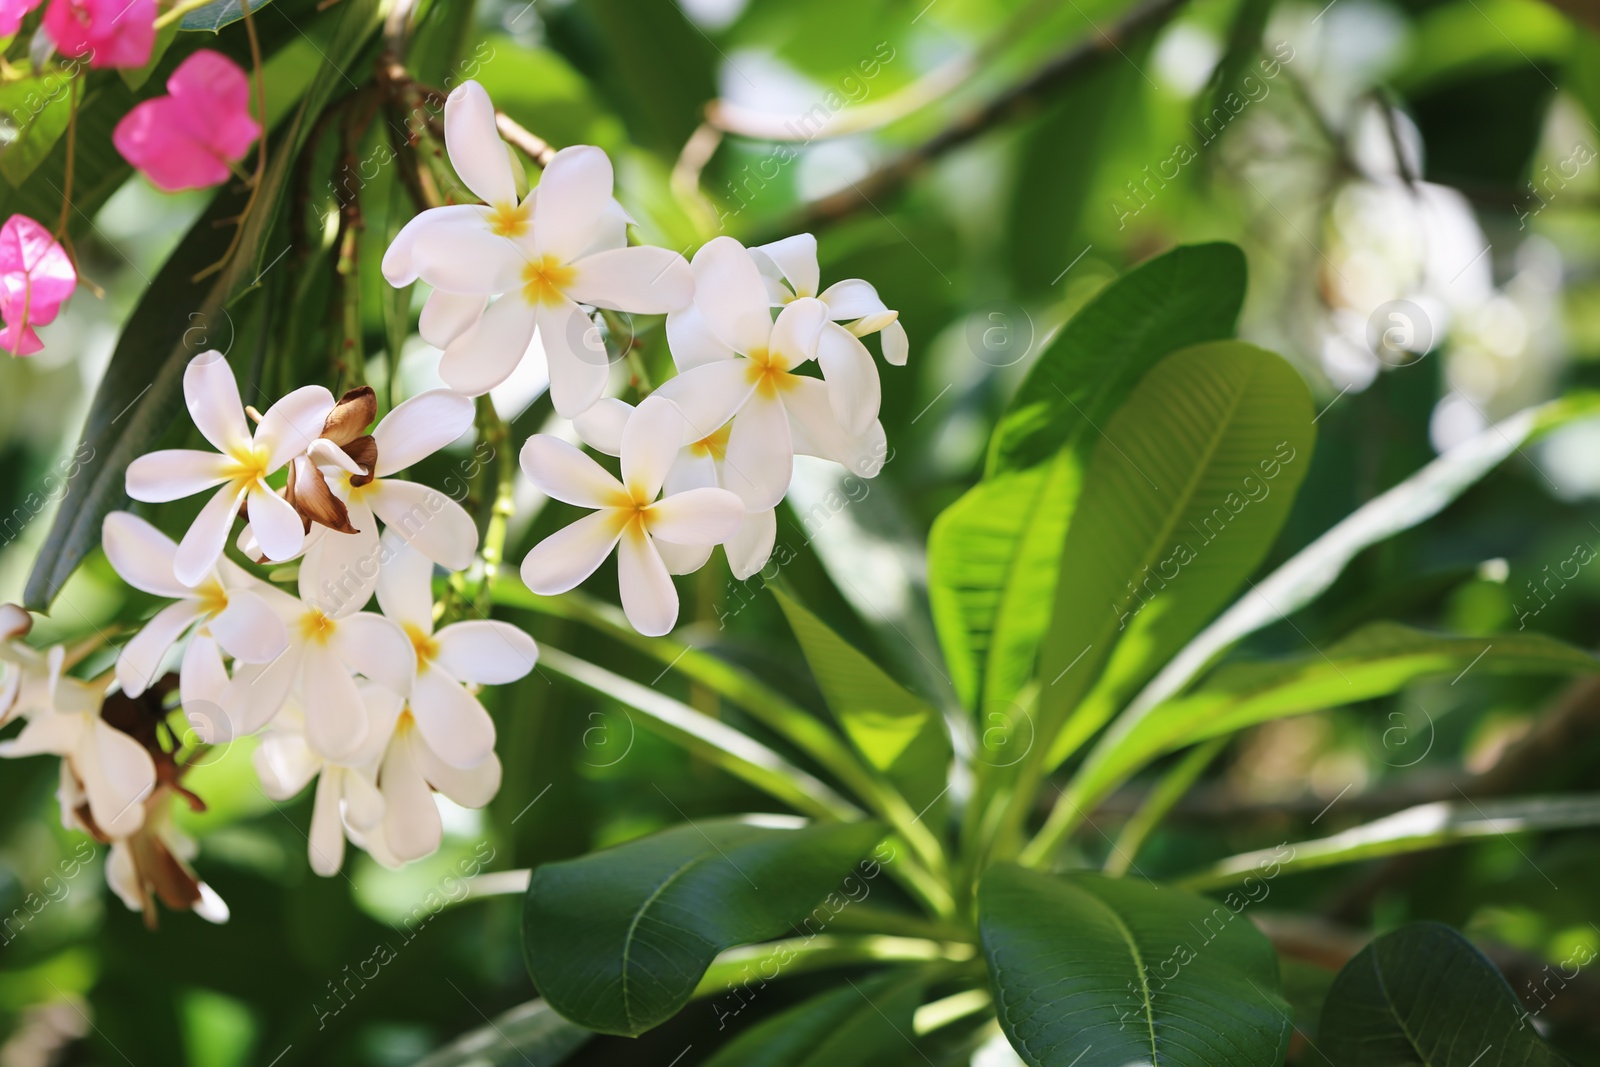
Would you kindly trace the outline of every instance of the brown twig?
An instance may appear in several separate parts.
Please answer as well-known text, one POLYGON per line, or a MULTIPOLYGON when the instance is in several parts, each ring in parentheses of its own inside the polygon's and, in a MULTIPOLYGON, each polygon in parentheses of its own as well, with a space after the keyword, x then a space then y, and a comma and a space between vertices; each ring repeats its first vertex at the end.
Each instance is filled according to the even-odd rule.
POLYGON ((502 111, 496 111, 496 124, 501 137, 526 155, 541 169, 549 165, 557 151, 548 142, 522 127, 502 111))

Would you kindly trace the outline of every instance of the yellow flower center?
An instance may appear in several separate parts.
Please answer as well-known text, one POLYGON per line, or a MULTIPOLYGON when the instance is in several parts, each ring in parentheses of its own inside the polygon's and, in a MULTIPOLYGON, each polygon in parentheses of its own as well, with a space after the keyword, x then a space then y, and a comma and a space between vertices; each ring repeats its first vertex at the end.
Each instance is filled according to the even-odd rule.
POLYGON ((206 613, 213 616, 221 613, 228 605, 228 596, 225 590, 217 580, 208 580, 195 590, 195 596, 206 613))
POLYGON ((754 384, 758 393, 769 400, 781 393, 793 387, 795 376, 790 373, 787 363, 782 357, 765 350, 757 350, 748 354, 746 373, 748 380, 754 384))
POLYGON ((731 432, 731 421, 718 430, 688 446, 694 455, 701 456, 708 456, 719 462, 724 459, 731 432))
POLYGON ((402 710, 396 722, 395 731, 397 735, 411 730, 415 726, 413 714, 408 706, 402 710))
POLYGON ((406 623, 403 628, 416 653, 419 671, 437 656, 439 649, 438 643, 432 635, 424 631, 414 623, 406 623))
POLYGON ((313 607, 302 615, 299 624, 301 634, 305 640, 320 643, 326 643, 332 635, 336 627, 336 622, 320 610, 313 607))
POLYGON ((565 300, 564 289, 574 281, 576 272, 572 267, 564 264, 552 256, 547 255, 527 263, 522 272, 524 298, 529 305, 545 304, 558 305, 565 300))
POLYGON ((509 238, 515 238, 524 235, 530 227, 531 213, 527 204, 520 205, 513 202, 503 202, 491 206, 487 218, 491 232, 498 236, 509 238))
POLYGON ((230 463, 226 471, 231 480, 243 484, 249 484, 265 478, 269 470, 269 457, 266 449, 248 444, 241 444, 229 452, 228 457, 230 463))

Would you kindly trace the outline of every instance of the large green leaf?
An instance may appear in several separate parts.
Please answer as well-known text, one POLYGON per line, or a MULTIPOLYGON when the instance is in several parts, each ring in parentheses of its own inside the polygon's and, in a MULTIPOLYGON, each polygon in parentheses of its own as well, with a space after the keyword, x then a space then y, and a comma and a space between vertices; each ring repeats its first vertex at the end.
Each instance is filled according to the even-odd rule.
MULTIPOLYGON (((216 1, 189 12, 182 17, 180 25, 182 30, 219 32, 224 27, 244 18, 244 0, 214 0, 216 1)), ((249 8, 252 14, 267 6, 273 0, 249 0, 249 8)))
POLYGON ((1260 564, 1285 520, 1310 462, 1315 432, 1310 394, 1297 371, 1277 355, 1239 342, 1225 341, 1190 348, 1167 358, 1145 376, 1131 397, 1104 426, 1105 442, 1094 455, 1083 483, 1085 507, 1068 532, 1051 625, 1040 650, 1040 739, 1055 741, 1047 763, 1053 766, 1101 727, 1137 686, 1216 612, 1260 564))
POLYGON ((1431 675, 1473 672, 1495 674, 1580 674, 1600 670, 1600 659, 1553 638, 1534 633, 1501 634, 1488 637, 1462 637, 1431 634, 1392 622, 1373 623, 1324 650, 1277 660, 1233 663, 1216 670, 1201 689, 1158 706, 1151 714, 1123 729, 1120 723, 1097 744, 1074 779, 1068 794, 1076 805, 1088 811, 1132 772, 1164 753, 1274 719, 1326 709, 1396 692, 1413 680, 1431 675))
POLYGON ((1376 939, 1343 968, 1327 996, 1319 1030, 1318 1051, 1336 1067, 1561 1067, 1566 1064, 1529 1023, 1512 988, 1487 959, 1459 933, 1440 923, 1412 923, 1376 939))
POLYGON ((1505 837, 1511 834, 1600 826, 1600 795, 1566 795, 1503 800, 1476 800, 1444 801, 1419 805, 1321 839, 1278 846, 1233 856, 1178 881, 1187 888, 1205 889, 1237 883, 1270 869, 1272 878, 1284 872, 1308 870, 1431 849, 1487 837, 1505 837))
POLYGON ((929 537, 929 597, 953 683, 969 708, 1009 702, 1031 673, 1038 644, 1049 622, 1047 590, 1054 588, 1061 543, 1075 506, 1084 468, 1099 438, 1095 427, 1111 417, 1151 365, 1175 349, 1231 335, 1245 291, 1245 262, 1240 250, 1226 243, 1180 247, 1138 267, 1102 292, 1067 324, 1031 370, 1000 423, 992 441, 986 478, 939 516, 929 537))
POLYGON ((916 972, 892 973, 854 981, 813 998, 749 1028, 705 1063, 704 1067, 857 1067, 914 1061, 913 1016, 927 983, 926 975, 916 972))
MULTIPOLYGON (((827 703, 844 731, 870 766, 885 774, 916 811, 923 813, 946 793, 952 749, 940 712, 883 672, 875 663, 791 597, 774 591, 827 703)), ((930 816, 930 826, 939 826, 938 816, 930 816)))
POLYGON ((528 968, 543 997, 563 1015, 591 1030, 634 1036, 661 1023, 682 1008, 718 952, 733 946, 776 937, 798 923, 884 834, 883 826, 869 822, 815 825, 794 829, 725 817, 693 823, 572 860, 536 867, 530 882, 523 916, 523 945, 528 968))
POLYGON ((0 113, 10 116, 15 128, 12 138, 0 153, 0 174, 13 186, 20 186, 44 160, 67 128, 71 111, 72 75, 63 71, 49 71, 0 85, 0 113))
POLYGON ((553 1067, 564 1062, 593 1036, 592 1032, 571 1023, 554 1011, 545 1001, 536 999, 506 1011, 483 1027, 466 1033, 415 1063, 412 1067, 509 1067, 530 1063, 543 1067, 553 1067))
MULTIPOLYGON (((97 544, 104 514, 125 504, 124 473, 132 459, 151 448, 175 421, 186 419, 181 403, 181 379, 186 362, 201 351, 230 343, 235 331, 229 303, 256 284, 265 266, 267 235, 272 231, 296 159, 318 114, 348 84, 345 72, 379 26, 378 0, 343 0, 332 35, 319 49, 327 61, 319 66, 294 120, 273 141, 270 160, 231 261, 208 288, 198 292, 192 277, 219 258, 231 235, 223 221, 243 209, 242 195, 219 195, 167 262, 127 322, 89 410, 81 447, 89 456, 71 482, 28 580, 24 598, 29 607, 44 612, 80 561, 97 544)), ((103 91, 109 99, 130 94, 121 80, 111 80, 103 91)))
POLYGON ((1090 874, 1051 875, 1002 864, 987 871, 979 890, 979 926, 1002 1030, 1029 1067, 1280 1067, 1292 1032, 1287 1006, 1280 994, 1277 960, 1271 945, 1238 908, 1136 879, 1112 879, 1090 874))

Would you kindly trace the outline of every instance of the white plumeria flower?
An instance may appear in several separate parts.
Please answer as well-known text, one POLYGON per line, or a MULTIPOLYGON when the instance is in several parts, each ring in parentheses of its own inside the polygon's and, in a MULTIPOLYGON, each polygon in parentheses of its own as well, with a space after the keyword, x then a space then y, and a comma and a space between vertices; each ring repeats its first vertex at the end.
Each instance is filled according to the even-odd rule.
POLYGON ((223 557, 201 582, 191 587, 179 581, 174 571, 178 545, 144 519, 124 511, 107 514, 102 531, 102 545, 110 563, 124 581, 141 591, 176 601, 157 612, 123 648, 115 666, 118 683, 129 697, 139 697, 159 676, 168 651, 187 631, 196 630, 185 651, 180 679, 189 683, 184 702, 213 698, 212 687, 196 690, 196 682, 225 676, 221 652, 245 663, 267 663, 284 651, 289 637, 283 621, 255 591, 265 586, 223 557))
POLYGON ((550 435, 534 435, 521 450, 521 467, 534 485, 554 499, 597 510, 537 544, 523 561, 521 572, 524 583, 536 594, 552 595, 568 591, 590 576, 616 547, 621 603, 631 624, 644 635, 659 636, 672 630, 680 607, 677 593, 655 541, 692 547, 723 543, 736 533, 744 518, 745 507, 737 495, 720 488, 695 488, 657 500, 672 462, 686 437, 683 415, 669 400, 655 395, 641 403, 628 420, 620 441, 622 477, 620 481, 574 445, 550 435))
POLYGON ((265 481, 314 440, 335 400, 322 386, 308 386, 295 390, 270 407, 251 433, 232 370, 220 352, 210 351, 193 358, 184 372, 186 404, 197 427, 219 453, 182 449, 158 451, 137 458, 127 467, 126 492, 136 500, 157 503, 184 498, 217 486, 222 486, 202 509, 178 546, 173 573, 187 586, 200 586, 221 556, 235 517, 247 500, 250 518, 263 552, 270 560, 289 559, 301 551, 305 531, 299 514, 265 481))
POLYGON ((453 498, 426 485, 394 476, 462 437, 471 428, 475 407, 470 399, 447 388, 421 393, 399 404, 371 431, 377 457, 371 470, 365 470, 338 448, 316 448, 313 458, 333 493, 343 502, 354 533, 344 533, 314 524, 306 539, 304 568, 311 569, 311 579, 325 600, 349 601, 359 608, 369 601, 386 557, 380 547, 378 520, 446 570, 459 571, 470 567, 479 542, 475 521, 453 498))
MULTIPOLYGON (((662 485, 668 496, 694 488, 726 486, 722 477, 731 424, 726 424, 709 435, 685 443, 673 459, 662 485)), ((747 512, 736 534, 724 544, 730 570, 741 581, 758 572, 770 557, 775 543, 776 529, 775 509, 747 512)), ((604 398, 573 422, 582 441, 599 452, 620 457, 623 430, 635 407, 615 398, 604 398)), ((656 546, 671 574, 687 574, 698 570, 708 561, 714 545, 679 545, 661 541, 656 546)))
POLYGON ((0 757, 10 758, 49 753, 64 758, 64 782, 70 779, 80 791, 96 827, 106 838, 125 837, 137 831, 146 817, 143 802, 156 787, 156 767, 144 745, 104 720, 100 712, 103 694, 98 688, 62 674, 62 651, 58 645, 50 651, 49 708, 36 711, 20 734, 0 745, 0 757))
POLYGON ((45 654, 21 641, 31 630, 33 624, 31 614, 15 603, 0 604, 0 668, 4 669, 3 679, 0 683, 0 726, 17 716, 26 716, 51 709, 50 692, 52 676, 58 673, 65 651, 58 646, 45 654))
MULTIPOLYGON (((537 188, 519 201, 517 194, 519 170, 514 152, 503 142, 497 131, 494 107, 486 91, 475 81, 463 82, 446 99, 443 121, 447 156, 464 185, 484 203, 431 208, 418 214, 397 234, 383 258, 382 270, 389 282, 399 288, 414 283, 420 275, 413 251, 420 232, 435 227, 478 232, 509 240, 525 238, 532 227, 537 188)), ((430 344, 444 349, 478 320, 488 305, 488 296, 474 292, 455 292, 436 287, 426 300, 420 317, 419 334, 430 344)), ((589 251, 626 247, 628 216, 614 199, 606 206, 606 222, 589 251)))
POLYGON ((149 926, 155 927, 155 899, 175 910, 187 910, 213 924, 226 923, 231 915, 225 901, 206 883, 197 877, 189 864, 198 852, 198 843, 175 827, 171 820, 171 792, 163 786, 145 802, 146 814, 142 825, 131 835, 111 838, 104 874, 108 885, 130 910, 143 913, 149 926))
POLYGON ((829 307, 828 318, 846 324, 843 328, 857 338, 879 332, 885 358, 891 365, 902 366, 907 362, 909 343, 904 327, 898 320, 898 312, 889 309, 871 284, 861 279, 847 279, 835 283, 819 293, 820 275, 815 237, 810 234, 801 234, 749 249, 766 283, 773 306, 780 307, 799 297, 816 297, 829 307))
POLYGON ((267 600, 285 621, 289 639, 284 653, 268 664, 243 664, 216 697, 220 712, 215 722, 190 720, 202 740, 212 744, 255 732, 270 722, 293 693, 298 695, 305 712, 307 736, 313 748, 326 759, 341 761, 355 755, 369 736, 369 717, 353 674, 360 674, 399 695, 405 695, 416 672, 415 651, 399 626, 379 614, 359 611, 360 603, 328 601, 315 586, 310 568, 302 566, 299 578, 299 599, 269 588, 267 600))
POLYGON ((559 151, 544 170, 533 204, 530 229, 510 239, 476 227, 428 225, 415 234, 409 251, 412 269, 436 289, 482 297, 503 294, 472 325, 448 343, 439 369, 448 386, 473 397, 485 393, 511 377, 537 332, 546 357, 554 406, 565 418, 579 414, 600 397, 609 378, 610 362, 587 343, 593 324, 580 304, 639 314, 667 313, 689 305, 695 281, 688 265, 678 253, 655 247, 606 247, 615 239, 612 166, 604 151, 592 146, 574 146, 559 151))
POLYGON ((308 847, 310 865, 318 875, 331 876, 342 867, 346 829, 358 835, 373 830, 383 817, 384 805, 376 783, 379 763, 386 748, 398 713, 398 696, 368 681, 358 685, 373 728, 360 748, 340 764, 325 760, 310 744, 305 734, 305 717, 298 700, 290 698, 263 736, 252 757, 264 793, 275 802, 287 801, 299 793, 315 777, 317 781, 308 847))
POLYGON ((691 331, 680 322, 672 352, 681 372, 656 392, 678 404, 688 421, 693 440, 706 439, 732 419, 723 459, 722 484, 739 495, 752 513, 772 509, 787 492, 796 451, 839 460, 864 477, 873 477, 882 465, 884 435, 877 417, 879 390, 875 366, 858 341, 828 321, 826 304, 805 296, 789 302, 773 321, 765 287, 751 255, 732 238, 718 237, 704 245, 694 257, 696 324, 691 331), (827 382, 793 373, 814 357, 820 362, 827 382), (840 336, 861 351, 851 352, 840 336))
POLYGON ((492 752, 495 740, 494 723, 474 694, 462 685, 506 684, 526 676, 534 668, 538 653, 534 640, 509 622, 480 619, 460 621, 433 632, 432 562, 393 534, 384 537, 387 561, 378 581, 377 597, 384 614, 402 628, 416 652, 416 672, 406 705, 429 748, 448 765, 462 770, 480 765, 492 752))

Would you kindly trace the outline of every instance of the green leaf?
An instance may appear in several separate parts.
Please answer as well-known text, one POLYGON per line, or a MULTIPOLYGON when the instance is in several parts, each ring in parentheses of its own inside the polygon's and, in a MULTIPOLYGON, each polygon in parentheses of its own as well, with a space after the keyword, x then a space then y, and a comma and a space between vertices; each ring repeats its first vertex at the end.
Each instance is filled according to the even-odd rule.
POLYGON ((1135 879, 1112 879, 1090 874, 1049 875, 1008 864, 989 869, 979 887, 979 929, 994 988, 997 1015, 1008 1040, 1030 1067, 1280 1067, 1293 1031, 1286 1004, 1279 992, 1278 964, 1271 945, 1246 917, 1228 905, 1135 879))
POLYGON ((1538 1035, 1509 984, 1483 955, 1460 934, 1441 923, 1411 923, 1374 940, 1341 970, 1325 1002, 1319 1030, 1319 1050, 1334 1067, 1561 1067, 1567 1062, 1538 1035))
POLYGON ((1163 704, 1128 728, 1114 727, 1093 750, 1071 784, 1072 802, 1087 811, 1141 766, 1167 752, 1271 720, 1321 710, 1393 693, 1422 676, 1471 672, 1495 674, 1582 674, 1600 670, 1600 658, 1553 638, 1531 632, 1479 637, 1458 637, 1431 634, 1395 623, 1379 622, 1363 628, 1325 650, 1277 660, 1226 664, 1211 675, 1201 689, 1163 704))
MULTIPOLYGON (((224 27, 244 18, 244 0, 216 0, 216 2, 203 6, 184 15, 181 21, 181 29, 188 31, 209 31, 217 34, 224 27)), ((249 10, 253 14, 267 6, 273 0, 249 0, 249 10)))
POLYGON ((920 971, 847 980, 848 984, 799 1004, 748 1029, 704 1063, 704 1067, 853 1067, 912 1061, 913 1014, 920 1003, 928 980, 920 971))
POLYGON ((412 1067, 517 1067, 529 1063, 552 1067, 564 1062, 593 1036, 592 1032, 571 1023, 559 1015, 544 1000, 536 999, 502 1013, 484 1027, 466 1033, 415 1063, 412 1067))
POLYGON ((1271 867, 1275 878, 1281 872, 1308 870, 1425 850, 1486 837, 1600 825, 1600 795, 1567 795, 1506 800, 1463 800, 1422 804, 1321 839, 1236 855, 1178 881, 1187 888, 1204 889, 1233 884, 1271 867))
MULTIPOLYGON (((378 26, 378 0, 342 0, 333 32, 320 49, 327 62, 320 64, 294 121, 275 139, 268 165, 233 258, 208 289, 198 291, 192 276, 219 259, 232 233, 220 223, 241 211, 242 194, 219 195, 166 263, 125 325, 89 411, 79 453, 90 456, 70 484, 26 585, 25 603, 34 610, 45 611, 73 571, 99 540, 103 515, 125 504, 124 474, 132 459, 151 448, 176 420, 186 419, 180 400, 183 369, 194 355, 220 344, 231 345, 235 331, 229 303, 255 285, 263 268, 267 235, 271 232, 295 160, 316 116, 345 84, 345 72, 378 26)), ((93 113, 104 116, 107 102, 131 95, 119 79, 111 79, 93 113)), ((110 191, 85 190, 81 209, 90 214, 110 191)), ((87 140, 86 113, 80 115, 80 140, 87 140)), ((106 168, 107 182, 116 173, 106 168)))
POLYGON ((1105 289, 1067 324, 1031 370, 995 431, 985 479, 939 516, 929 537, 929 597, 951 677, 965 705, 976 709, 1009 702, 1031 674, 1038 643, 1049 623, 1049 590, 1055 586, 1061 544, 1076 503, 1084 469, 1099 437, 1094 427, 1112 416, 1150 366, 1175 349, 1231 335, 1245 291, 1245 258, 1235 246, 1219 243, 1178 248, 1141 265, 1105 289))
POLYGON ((570 1020, 600 1032, 635 1036, 672 1017, 689 999, 702 975, 720 950, 782 935, 807 914, 883 836, 883 826, 869 822, 815 825, 795 829, 725 818, 683 826, 579 858, 534 869, 523 915, 523 945, 529 972, 547 1001, 570 1020))
MULTIPOLYGON (((870 765, 884 773, 917 812, 924 812, 946 792, 952 748, 942 717, 935 708, 908 691, 793 598, 773 590, 828 705, 844 731, 870 765)), ((928 824, 940 825, 937 815, 928 824)))
POLYGON ((1518 413, 1454 447, 1410 477, 1361 506, 1257 584, 1182 649, 1138 695, 1124 714, 1131 722, 1180 691, 1221 652, 1245 636, 1300 609, 1332 585, 1347 564, 1364 549, 1431 518, 1510 455, 1538 436, 1600 411, 1600 394, 1581 392, 1518 413))
POLYGON ((1253 75, 1249 67, 1261 52, 1263 35, 1275 0, 1239 0, 1229 28, 1226 47, 1215 67, 1206 89, 1196 97, 1195 112, 1191 120, 1191 128, 1202 134, 1201 148, 1208 148, 1219 140, 1238 112, 1227 107, 1226 100, 1229 94, 1243 100, 1251 95, 1243 81, 1253 75))
POLYGON ((0 152, 0 173, 13 187, 21 186, 48 155, 68 127, 71 110, 72 75, 61 71, 52 71, 0 85, 0 114, 8 115, 14 128, 11 139, 0 152))
POLYGON ((1084 479, 1084 509, 1067 534, 1051 626, 1040 650, 1040 739, 1053 744, 1046 764, 1053 767, 1102 726, 1135 688, 1216 612, 1260 564, 1284 522, 1309 465, 1315 436, 1311 397, 1297 370, 1275 354, 1236 341, 1196 346, 1167 358, 1149 373, 1104 428, 1105 440, 1095 453, 1084 479))

